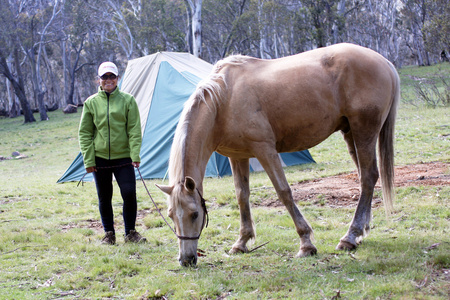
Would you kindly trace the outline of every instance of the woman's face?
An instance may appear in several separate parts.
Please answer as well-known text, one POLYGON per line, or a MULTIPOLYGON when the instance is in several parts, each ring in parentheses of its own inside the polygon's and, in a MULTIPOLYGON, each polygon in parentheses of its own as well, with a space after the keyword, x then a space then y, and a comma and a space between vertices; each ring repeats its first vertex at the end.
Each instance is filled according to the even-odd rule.
POLYGON ((106 73, 100 77, 100 84, 102 89, 106 92, 111 93, 116 89, 118 81, 118 76, 112 73, 106 73))

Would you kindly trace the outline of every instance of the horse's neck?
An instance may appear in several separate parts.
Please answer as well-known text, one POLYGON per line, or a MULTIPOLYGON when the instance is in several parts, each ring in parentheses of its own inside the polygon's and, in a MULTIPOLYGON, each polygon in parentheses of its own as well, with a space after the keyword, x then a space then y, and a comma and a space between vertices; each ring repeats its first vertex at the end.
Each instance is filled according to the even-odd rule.
POLYGON ((186 137, 184 141, 184 160, 183 167, 185 176, 190 176, 195 179, 198 183, 202 182, 205 172, 206 166, 215 148, 214 145, 214 138, 213 133, 215 116, 204 103, 200 103, 193 108, 187 116, 189 122, 186 129, 186 137))

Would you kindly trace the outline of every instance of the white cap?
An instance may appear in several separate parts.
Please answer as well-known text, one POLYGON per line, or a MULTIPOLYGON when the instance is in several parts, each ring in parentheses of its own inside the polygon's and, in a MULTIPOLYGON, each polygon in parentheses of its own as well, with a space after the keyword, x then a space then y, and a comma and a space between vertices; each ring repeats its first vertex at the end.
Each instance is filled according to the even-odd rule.
POLYGON ((101 76, 107 73, 112 73, 118 76, 118 69, 116 65, 112 62, 103 62, 99 67, 98 72, 98 76, 102 77, 101 76))

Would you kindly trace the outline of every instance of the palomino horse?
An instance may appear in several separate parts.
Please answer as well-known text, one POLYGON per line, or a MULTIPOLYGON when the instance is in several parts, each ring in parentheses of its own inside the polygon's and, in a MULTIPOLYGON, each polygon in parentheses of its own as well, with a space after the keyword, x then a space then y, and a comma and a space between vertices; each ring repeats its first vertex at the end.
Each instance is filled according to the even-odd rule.
POLYGON ((205 223, 206 209, 202 204, 203 180, 207 163, 214 150, 228 157, 232 168, 241 221, 239 236, 229 253, 248 252, 246 244, 255 234, 249 203, 249 158, 256 157, 264 168, 274 186, 279 198, 286 207, 293 220, 300 239, 300 248, 297 257, 314 255, 318 251, 311 241, 312 229, 293 201, 292 193, 277 153, 303 150, 315 146, 337 131, 341 131, 348 147, 349 152, 359 171, 360 187, 360 196, 354 217, 347 232, 340 240, 337 250, 353 250, 370 229, 372 197, 375 185, 379 177, 376 154, 377 139, 384 202, 387 214, 392 207, 393 191, 393 154, 394 125, 400 90, 398 74, 392 64, 373 50, 350 44, 339 44, 279 59, 265 60, 242 56, 232 56, 218 62, 209 78, 199 84, 195 92, 186 103, 176 130, 169 161, 169 186, 157 186, 168 195, 168 215, 173 221, 179 241, 179 261, 182 266, 196 265, 198 239, 205 223))

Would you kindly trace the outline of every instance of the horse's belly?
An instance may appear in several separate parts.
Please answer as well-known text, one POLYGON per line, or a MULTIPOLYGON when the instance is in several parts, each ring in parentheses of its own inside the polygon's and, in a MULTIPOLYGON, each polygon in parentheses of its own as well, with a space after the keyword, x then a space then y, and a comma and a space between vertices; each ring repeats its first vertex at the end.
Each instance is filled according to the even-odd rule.
POLYGON ((312 109, 308 107, 294 111, 285 111, 282 115, 272 116, 271 127, 274 133, 276 144, 276 148, 278 152, 289 152, 305 150, 315 146, 322 142, 337 130, 344 130, 348 121, 339 114, 339 109, 330 105, 328 108, 324 103, 321 109, 312 109))
POLYGON ((322 142, 337 130, 343 129, 345 125, 340 123, 332 122, 317 122, 305 123, 301 122, 296 124, 296 126, 281 126, 267 123, 267 126, 256 127, 254 123, 250 123, 245 126, 246 131, 229 131, 225 130, 221 132, 221 142, 215 150, 219 153, 225 156, 240 159, 255 157, 255 152, 258 152, 259 148, 267 146, 274 147, 279 153, 284 152, 292 152, 304 150, 311 148, 322 142))
POLYGON ((276 149, 278 153, 285 152, 289 152, 300 151, 304 150, 309 149, 319 144, 331 135, 331 134, 337 130, 329 128, 319 132, 315 131, 308 132, 308 129, 300 130, 299 129, 298 133, 290 135, 283 135, 281 138, 277 139, 276 145, 276 149))

